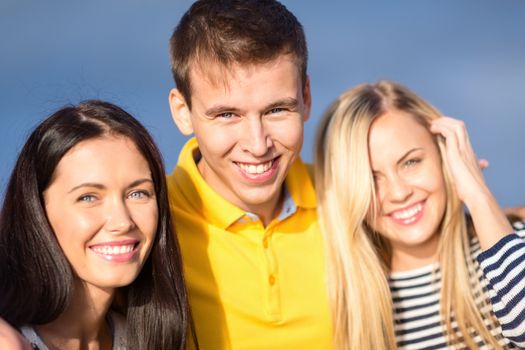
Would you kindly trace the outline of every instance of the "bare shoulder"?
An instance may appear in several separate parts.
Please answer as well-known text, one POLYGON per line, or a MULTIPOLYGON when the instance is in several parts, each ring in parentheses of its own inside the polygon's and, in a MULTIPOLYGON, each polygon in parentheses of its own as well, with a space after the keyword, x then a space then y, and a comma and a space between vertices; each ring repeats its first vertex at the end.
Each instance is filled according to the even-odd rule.
POLYGON ((0 349, 25 350, 33 350, 30 344, 17 330, 10 326, 7 322, 0 318, 0 349))

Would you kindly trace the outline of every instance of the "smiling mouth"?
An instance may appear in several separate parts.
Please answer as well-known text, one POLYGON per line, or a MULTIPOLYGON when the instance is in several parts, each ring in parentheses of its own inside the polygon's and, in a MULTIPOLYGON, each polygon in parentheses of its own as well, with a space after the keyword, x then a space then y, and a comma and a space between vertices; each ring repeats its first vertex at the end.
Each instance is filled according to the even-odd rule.
POLYGON ((389 215, 394 221, 405 225, 413 223, 421 217, 423 208, 423 204, 424 203, 420 202, 408 208, 403 209, 394 211, 389 215))
POLYGON ((113 246, 104 245, 91 247, 91 249, 96 253, 111 256, 131 253, 135 248, 136 244, 135 243, 133 244, 129 244, 117 246, 111 245, 113 246))
POLYGON ((256 164, 250 164, 246 163, 236 162, 240 169, 246 173, 252 175, 258 175, 263 174, 269 171, 272 167, 274 163, 274 159, 271 160, 267 162, 254 165, 256 164))
POLYGON ((89 247, 97 256, 107 261, 118 263, 126 263, 132 261, 136 258, 139 251, 140 242, 137 240, 126 240, 121 242, 110 242, 93 245, 89 247))

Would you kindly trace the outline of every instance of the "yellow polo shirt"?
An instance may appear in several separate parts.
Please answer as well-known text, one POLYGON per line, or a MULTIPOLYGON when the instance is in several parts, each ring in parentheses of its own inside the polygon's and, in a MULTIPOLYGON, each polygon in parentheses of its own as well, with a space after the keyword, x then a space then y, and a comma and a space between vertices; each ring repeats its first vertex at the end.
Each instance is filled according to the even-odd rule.
POLYGON ((285 182, 292 204, 284 207, 285 211, 265 228, 260 221, 224 199, 209 186, 200 175, 195 162, 199 146, 194 138, 184 146, 173 174, 168 177, 169 196, 177 234, 182 252, 186 281, 200 349, 245 349, 250 350, 287 349, 333 349, 331 321, 326 285, 323 243, 317 221, 315 192, 306 166, 298 159, 292 166, 285 182))

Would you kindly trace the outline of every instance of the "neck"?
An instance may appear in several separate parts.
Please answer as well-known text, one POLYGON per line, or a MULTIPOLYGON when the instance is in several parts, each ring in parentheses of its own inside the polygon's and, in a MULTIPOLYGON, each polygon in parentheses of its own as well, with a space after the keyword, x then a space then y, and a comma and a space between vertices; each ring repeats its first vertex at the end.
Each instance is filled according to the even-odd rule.
POLYGON ((112 343, 112 333, 106 320, 106 316, 113 299, 114 289, 107 290, 88 285, 83 282, 76 280, 72 299, 64 312, 56 319, 46 324, 37 326, 37 331, 42 339, 49 349, 111 349, 112 343))
POLYGON ((412 246, 392 246, 391 272, 396 272, 407 271, 419 268, 437 262, 439 258, 438 254, 439 244, 439 235, 435 235, 431 239, 423 244, 416 247, 412 246))
POLYGON ((246 211, 256 214, 259 218, 265 227, 269 225, 271 221, 277 217, 282 209, 284 198, 282 192, 279 195, 272 199, 271 202, 266 203, 253 207, 240 208, 246 211))

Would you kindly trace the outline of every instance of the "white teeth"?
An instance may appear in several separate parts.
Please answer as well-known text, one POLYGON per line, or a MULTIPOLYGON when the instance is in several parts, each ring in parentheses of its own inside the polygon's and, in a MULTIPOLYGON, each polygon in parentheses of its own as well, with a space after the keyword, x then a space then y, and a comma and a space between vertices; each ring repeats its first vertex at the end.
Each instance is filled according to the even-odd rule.
POLYGON ((125 254, 131 252, 134 248, 134 244, 129 244, 131 245, 115 246, 98 246, 92 247, 92 250, 96 252, 97 253, 105 255, 112 255, 125 254))
POLYGON ((423 204, 419 203, 412 207, 405 210, 399 211, 394 212, 392 215, 395 219, 404 220, 412 217, 418 213, 422 210, 422 205, 423 204))
POLYGON ((273 164, 273 160, 268 162, 256 165, 252 164, 237 163, 242 170, 250 174, 256 175, 257 174, 261 174, 267 171, 271 168, 273 164))

